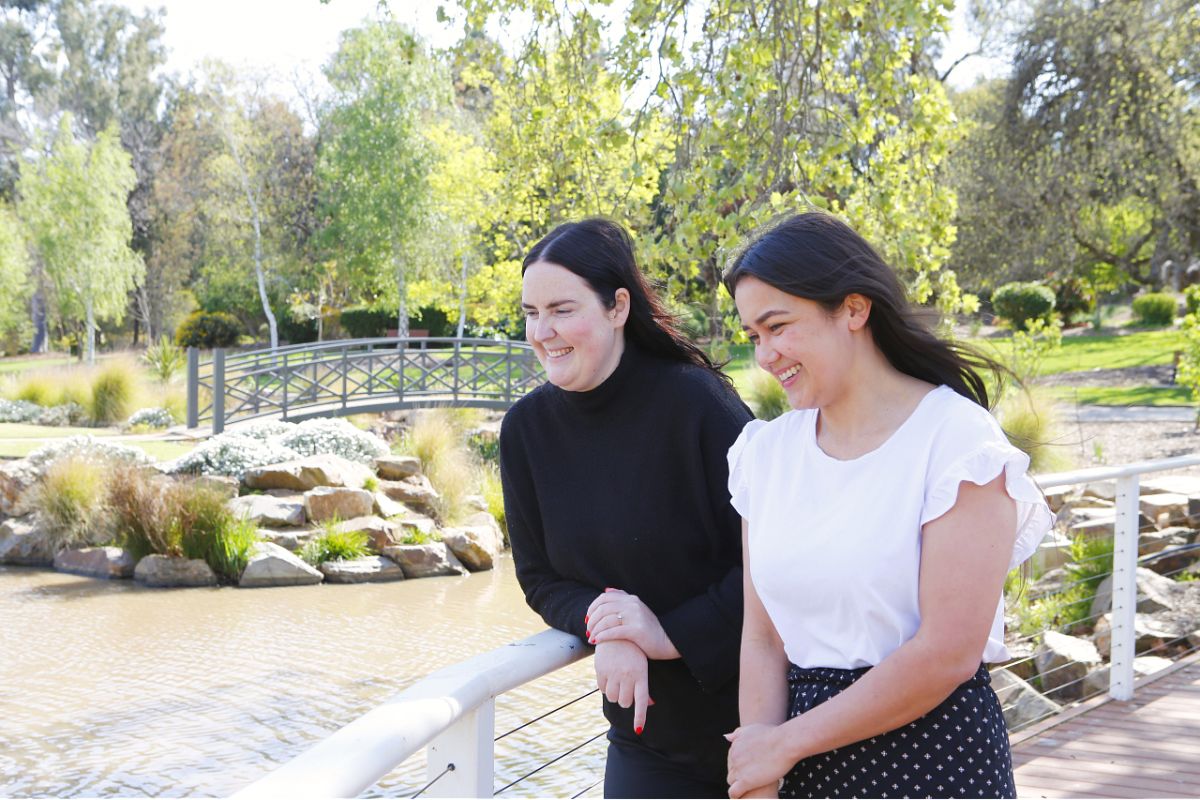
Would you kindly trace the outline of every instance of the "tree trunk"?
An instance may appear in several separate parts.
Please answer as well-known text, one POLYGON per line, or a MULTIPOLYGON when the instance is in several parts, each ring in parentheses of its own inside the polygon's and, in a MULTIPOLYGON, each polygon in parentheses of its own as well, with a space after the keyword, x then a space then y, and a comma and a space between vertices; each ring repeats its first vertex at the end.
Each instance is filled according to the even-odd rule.
POLYGON ((88 365, 95 365, 95 330, 94 309, 92 300, 89 296, 85 302, 86 316, 86 331, 85 335, 86 361, 88 365))
POLYGON ((40 287, 33 295, 31 301, 31 317, 34 329, 34 334, 31 346, 31 353, 38 354, 48 352, 48 346, 49 340, 47 324, 47 316, 44 295, 40 287))
POLYGON ((463 253, 462 259, 459 300, 459 311, 458 322, 456 332, 456 337, 461 340, 464 335, 466 313, 465 308, 467 289, 468 258, 466 253, 463 253))
POLYGON ((408 316, 406 298, 406 273, 402 261, 399 244, 394 236, 392 242, 393 262, 396 273, 398 292, 398 314, 397 335, 404 340, 409 336, 408 316))

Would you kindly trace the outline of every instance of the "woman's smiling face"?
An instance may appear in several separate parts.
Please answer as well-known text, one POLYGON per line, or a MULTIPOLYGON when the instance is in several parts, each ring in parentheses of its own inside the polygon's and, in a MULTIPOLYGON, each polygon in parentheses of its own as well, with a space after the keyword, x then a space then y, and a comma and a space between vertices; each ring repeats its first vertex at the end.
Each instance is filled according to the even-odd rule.
POLYGON ((618 366, 624 346, 624 325, 628 315, 629 295, 626 289, 617 289, 613 309, 606 308, 600 298, 584 279, 563 267, 550 262, 538 261, 528 266, 523 275, 522 306, 526 322, 526 336, 551 383, 567 391, 587 391, 600 385, 618 366))

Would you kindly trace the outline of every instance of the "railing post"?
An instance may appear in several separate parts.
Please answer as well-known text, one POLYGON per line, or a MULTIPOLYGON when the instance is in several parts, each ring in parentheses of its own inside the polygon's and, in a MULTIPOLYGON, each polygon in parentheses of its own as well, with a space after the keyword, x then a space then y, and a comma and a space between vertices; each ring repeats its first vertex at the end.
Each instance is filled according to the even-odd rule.
POLYGON ((506 340, 506 350, 505 354, 506 376, 505 401, 510 404, 513 404, 512 393, 512 371, 513 365, 512 340, 506 340))
POLYGON ((1109 694, 1113 699, 1125 701, 1132 699, 1134 674, 1133 663, 1135 652, 1135 620, 1137 600, 1137 571, 1139 520, 1139 478, 1137 474, 1117 479, 1112 584, 1110 684, 1109 694))
POLYGON ((199 424, 199 349, 193 346, 187 348, 187 415, 186 419, 188 428, 197 428, 199 424))
POLYGON ((489 798, 493 796, 494 769, 494 734, 495 700, 489 699, 472 712, 463 715, 458 721, 430 743, 427 749, 427 782, 440 777, 429 789, 427 794, 439 797, 460 797, 489 798), (454 765, 453 771, 442 774, 450 764, 454 765))
POLYGON ((341 368, 342 378, 341 401, 341 405, 343 412, 347 407, 348 371, 347 352, 347 348, 343 347, 341 351, 341 368))
POLYGON ((285 421, 288 419, 288 406, 289 394, 288 390, 290 381, 290 372, 288 366, 288 355, 285 351, 283 355, 283 359, 281 371, 283 384, 282 389, 281 419, 285 421))
POLYGON ((225 421, 225 377, 224 373, 225 363, 225 351, 221 348, 213 349, 213 409, 212 430, 213 436, 222 433, 225 421))

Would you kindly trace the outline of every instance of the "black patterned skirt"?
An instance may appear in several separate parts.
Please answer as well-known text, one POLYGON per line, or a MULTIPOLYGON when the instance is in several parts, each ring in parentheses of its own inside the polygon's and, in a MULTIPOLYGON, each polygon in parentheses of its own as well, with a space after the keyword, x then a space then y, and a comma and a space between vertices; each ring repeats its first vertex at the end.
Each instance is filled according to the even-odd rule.
MULTIPOLYGON (((908 797, 1016 797, 1007 730, 999 702, 990 685, 990 675, 982 664, 974 676, 956 689, 943 703, 922 717, 893 731, 804 759, 785 776, 780 787, 780 797, 874 797, 885 798, 908 797)), ((789 718, 795 717, 832 698, 857 680, 870 669, 803 669, 792 665, 789 670, 789 718)))

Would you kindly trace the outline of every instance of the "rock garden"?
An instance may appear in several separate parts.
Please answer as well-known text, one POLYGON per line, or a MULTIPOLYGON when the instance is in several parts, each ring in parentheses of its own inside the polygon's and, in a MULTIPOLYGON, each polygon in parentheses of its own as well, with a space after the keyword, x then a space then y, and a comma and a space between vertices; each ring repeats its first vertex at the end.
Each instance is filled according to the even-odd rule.
POLYGON ((449 414, 418 422, 397 449, 410 448, 414 454, 394 454, 384 440, 337 418, 295 424, 270 421, 247 425, 212 438, 175 462, 154 463, 139 450, 82 436, 60 441, 0 466, 0 564, 39 566, 101 579, 130 579, 154 587, 236 585, 242 588, 403 580, 491 569, 505 542, 494 470, 447 444, 462 437, 449 414))
MULTIPOLYGON (((1062 705, 1108 691, 1112 632, 1112 559, 1115 522, 1114 484, 1109 481, 1050 493, 1047 498, 1057 514, 1057 526, 1031 562, 1032 574, 1010 576, 1007 597, 1007 632, 1013 660, 991 674, 1011 730, 1054 714, 1062 705)), ((1185 475, 1148 476, 1141 484, 1139 553, 1134 671, 1138 675, 1153 674, 1200 645, 1200 477, 1185 475)))

